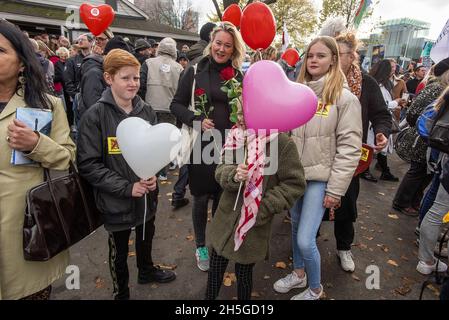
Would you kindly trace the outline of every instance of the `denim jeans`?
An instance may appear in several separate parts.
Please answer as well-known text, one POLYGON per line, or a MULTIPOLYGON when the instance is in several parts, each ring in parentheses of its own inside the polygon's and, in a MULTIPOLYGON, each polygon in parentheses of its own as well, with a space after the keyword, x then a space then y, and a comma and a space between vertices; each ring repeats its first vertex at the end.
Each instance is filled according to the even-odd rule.
POLYGON ((440 178, 438 174, 434 174, 430 188, 427 191, 422 201, 419 212, 419 224, 420 226, 426 214, 432 206, 435 200, 440 184, 440 178))
POLYGON ((308 277, 309 285, 310 289, 316 289, 320 288, 321 276, 321 257, 316 242, 316 236, 325 211, 323 204, 327 182, 311 181, 307 181, 307 186, 304 194, 302 198, 298 199, 291 209, 292 229, 292 235, 293 259, 294 269, 305 269, 308 277))
POLYGON ((442 220, 445 215, 449 210, 449 194, 444 188, 441 184, 440 184, 436 198, 432 206, 424 217, 420 229, 419 260, 427 262, 432 262, 434 258, 434 249, 437 242, 440 231, 440 228, 442 224, 442 220))

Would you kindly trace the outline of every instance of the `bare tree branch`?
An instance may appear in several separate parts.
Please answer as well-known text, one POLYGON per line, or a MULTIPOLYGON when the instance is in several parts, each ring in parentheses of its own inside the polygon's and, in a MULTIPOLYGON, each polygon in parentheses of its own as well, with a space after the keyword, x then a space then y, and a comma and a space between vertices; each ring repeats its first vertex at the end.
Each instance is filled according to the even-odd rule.
POLYGON ((221 22, 222 18, 222 14, 218 3, 217 0, 212 0, 216 10, 218 16, 221 22))

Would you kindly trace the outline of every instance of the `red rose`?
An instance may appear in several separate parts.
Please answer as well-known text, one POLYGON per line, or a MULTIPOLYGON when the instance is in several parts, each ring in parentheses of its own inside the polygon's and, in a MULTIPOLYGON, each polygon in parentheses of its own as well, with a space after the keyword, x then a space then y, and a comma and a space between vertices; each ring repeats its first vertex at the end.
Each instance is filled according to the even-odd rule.
POLYGON ((205 90, 201 88, 197 88, 194 92, 195 96, 199 96, 198 97, 203 95, 205 94, 205 90))
POLYGON ((227 67, 223 69, 222 69, 220 73, 221 78, 225 81, 227 81, 235 77, 235 71, 233 67, 227 67))

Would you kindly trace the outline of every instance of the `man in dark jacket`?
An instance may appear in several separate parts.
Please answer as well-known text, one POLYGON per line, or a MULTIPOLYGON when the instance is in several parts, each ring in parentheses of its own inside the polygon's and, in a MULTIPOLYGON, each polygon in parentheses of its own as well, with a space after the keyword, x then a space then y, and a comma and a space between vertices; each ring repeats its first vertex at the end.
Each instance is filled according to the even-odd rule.
MULTIPOLYGON (((86 110, 96 103, 101 97, 107 86, 103 76, 103 56, 95 54, 91 54, 84 59, 81 69, 80 96, 77 115, 77 122, 86 111, 86 110)), ((106 56, 112 49, 122 49, 129 52, 129 47, 121 37, 117 36, 108 41, 102 55, 106 56)))
POLYGON ((66 91, 73 100, 75 96, 79 91, 79 84, 81 80, 81 66, 84 59, 86 57, 90 54, 93 39, 91 35, 85 34, 79 37, 77 42, 80 49, 80 53, 74 57, 68 59, 65 67, 64 76, 64 87, 66 91))
POLYGON ((209 22, 205 24, 201 27, 200 34, 200 41, 199 41, 190 47, 190 49, 187 53, 187 57, 190 62, 190 65, 193 65, 199 62, 203 56, 204 49, 207 47, 210 41, 210 35, 212 31, 215 27, 216 26, 213 22, 209 22))

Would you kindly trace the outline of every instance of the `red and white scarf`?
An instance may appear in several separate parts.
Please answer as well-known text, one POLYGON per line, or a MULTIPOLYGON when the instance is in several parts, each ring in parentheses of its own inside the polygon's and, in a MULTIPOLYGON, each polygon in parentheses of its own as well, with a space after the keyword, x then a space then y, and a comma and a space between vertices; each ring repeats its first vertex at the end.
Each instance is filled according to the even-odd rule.
POLYGON ((257 133, 252 130, 243 130, 235 126, 229 132, 223 149, 223 153, 227 150, 235 150, 244 148, 245 144, 245 134, 247 139, 247 145, 248 153, 247 157, 248 169, 248 176, 243 193, 243 205, 241 209, 241 213, 238 226, 234 236, 234 242, 235 244, 234 251, 238 250, 242 244, 248 231, 254 226, 262 197, 263 189, 263 180, 265 161, 265 153, 266 143, 276 137, 277 132, 270 135, 257 133))

